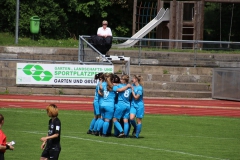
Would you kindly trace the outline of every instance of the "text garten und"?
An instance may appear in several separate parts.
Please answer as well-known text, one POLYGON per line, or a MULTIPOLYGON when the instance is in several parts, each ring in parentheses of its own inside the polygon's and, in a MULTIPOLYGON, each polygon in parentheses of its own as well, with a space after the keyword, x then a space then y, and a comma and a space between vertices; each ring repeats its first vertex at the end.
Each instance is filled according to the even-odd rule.
POLYGON ((79 84, 83 83, 84 84, 97 84, 97 80, 91 79, 65 79, 59 78, 61 79, 54 79, 54 83, 73 83, 77 84, 75 83, 79 84))

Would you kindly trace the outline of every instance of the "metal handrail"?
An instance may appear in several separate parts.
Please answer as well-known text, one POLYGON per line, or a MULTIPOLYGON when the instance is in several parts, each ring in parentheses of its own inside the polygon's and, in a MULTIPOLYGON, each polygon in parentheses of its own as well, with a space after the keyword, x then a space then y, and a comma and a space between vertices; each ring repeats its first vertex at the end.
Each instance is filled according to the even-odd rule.
POLYGON ((239 44, 240 46, 240 42, 224 41, 211 41, 195 40, 183 40, 167 39, 159 39, 143 38, 134 38, 118 37, 113 37, 113 39, 124 40, 130 40, 128 39, 134 40, 149 41, 164 42, 162 41, 167 42, 184 42, 188 43, 186 42, 191 43, 205 43, 220 44, 239 44))
POLYGON ((104 56, 93 46, 84 38, 90 38, 90 36, 86 36, 82 35, 83 36, 79 36, 79 40, 81 44, 79 44, 79 49, 78 54, 79 52, 78 59, 79 57, 78 61, 79 59, 79 63, 80 61, 85 64, 85 63, 89 63, 88 62, 84 62, 80 60, 80 56, 83 54, 81 53, 84 52, 84 48, 82 42, 83 40, 89 47, 90 45, 90 48, 94 51, 99 54, 99 56, 106 60, 109 64, 113 65, 113 63, 104 56), (81 51, 82 49, 82 52, 81 51))

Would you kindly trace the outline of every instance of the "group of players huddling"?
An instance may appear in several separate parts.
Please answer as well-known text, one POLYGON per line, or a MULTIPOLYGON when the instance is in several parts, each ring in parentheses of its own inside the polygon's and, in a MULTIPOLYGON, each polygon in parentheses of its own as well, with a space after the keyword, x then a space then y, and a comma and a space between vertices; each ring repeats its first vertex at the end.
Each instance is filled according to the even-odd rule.
POLYGON ((133 126, 133 130, 132 134, 134 138, 138 138, 141 131, 142 125, 142 119, 144 115, 143 89, 143 78, 138 75, 134 75, 132 79, 132 84, 129 84, 129 75, 123 75, 119 78, 118 76, 111 73, 99 73, 95 75, 95 79, 99 81, 96 87, 93 105, 94 109, 94 117, 91 122, 87 134, 91 134, 93 135, 107 137, 105 136, 111 135, 112 126, 114 123, 114 136, 119 138, 128 137, 131 125, 133 126))

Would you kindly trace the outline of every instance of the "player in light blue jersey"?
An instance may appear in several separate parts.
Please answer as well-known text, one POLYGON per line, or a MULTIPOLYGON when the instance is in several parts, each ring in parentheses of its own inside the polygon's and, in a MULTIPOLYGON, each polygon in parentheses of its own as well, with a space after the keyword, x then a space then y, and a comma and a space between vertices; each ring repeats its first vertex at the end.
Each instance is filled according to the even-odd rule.
POLYGON ((138 75, 134 75, 132 81, 133 81, 132 90, 132 99, 130 113, 130 121, 132 125, 134 128, 132 135, 137 138, 139 138, 139 135, 141 131, 142 127, 142 119, 144 116, 144 112, 145 106, 144 108, 143 93, 144 93, 143 86, 143 77, 138 75), (135 122, 135 118, 136 116, 136 120, 135 122), (136 123, 137 120, 137 125, 136 123))
POLYGON ((99 78, 98 94, 98 100, 100 112, 101 115, 100 116, 96 122, 94 126, 93 133, 91 134, 98 136, 99 136, 99 135, 101 132, 101 130, 103 126, 104 120, 103 120, 101 111, 102 105, 101 105, 103 101, 103 92, 100 88, 100 83, 101 85, 101 86, 105 86, 108 84, 105 81, 105 74, 102 74, 99 78))
POLYGON ((128 75, 122 75, 120 80, 121 82, 122 83, 116 86, 118 87, 114 88, 114 91, 118 92, 118 99, 116 105, 115 103, 115 108, 113 121, 115 126, 118 130, 120 134, 119 133, 118 138, 121 138, 126 136, 124 135, 128 135, 129 124, 128 122, 130 110, 130 103, 131 93, 132 91, 130 87, 132 86, 129 83, 128 85, 129 77, 128 75), (124 122, 124 126, 122 129, 121 123, 120 125, 119 121, 122 117, 124 122), (123 130, 124 127, 124 132, 123 130))
POLYGON ((100 89, 104 90, 103 91, 103 101, 101 105, 101 111, 103 120, 104 119, 102 135, 103 137, 107 137, 106 136, 108 129, 109 125, 109 121, 112 119, 114 111, 114 104, 116 93, 113 88, 115 87, 112 82, 113 80, 113 75, 111 74, 105 74, 105 80, 107 84, 107 85, 100 84, 100 89))
MULTIPOLYGON (((91 122, 90 124, 89 131, 88 129, 87 134, 92 134, 93 130, 94 130, 94 126, 96 122, 98 119, 99 117, 100 119, 100 114, 99 101, 98 103, 99 99, 98 89, 99 87, 99 81, 97 85, 98 86, 96 86, 94 98, 93 104, 94 112, 94 117, 91 122)), ((97 80, 98 80, 103 73, 99 73, 95 75, 94 79, 97 80)))
MULTIPOLYGON (((118 86, 116 85, 120 84, 120 79, 118 75, 114 74, 113 77, 113 82, 112 82, 114 86, 118 86)), ((112 134, 113 120, 112 118, 109 123, 109 128, 108 129, 107 136, 113 135, 112 134)), ((114 102, 114 106, 115 106, 117 102, 118 96, 117 92, 116 91, 116 96, 114 102)), ((114 136, 116 132, 115 131, 117 130, 115 126, 114 127, 114 136)), ((117 135, 118 137, 119 132, 117 135)), ((112 87, 115 88, 117 87, 112 87)), ((114 109, 115 111, 115 108, 114 109)))

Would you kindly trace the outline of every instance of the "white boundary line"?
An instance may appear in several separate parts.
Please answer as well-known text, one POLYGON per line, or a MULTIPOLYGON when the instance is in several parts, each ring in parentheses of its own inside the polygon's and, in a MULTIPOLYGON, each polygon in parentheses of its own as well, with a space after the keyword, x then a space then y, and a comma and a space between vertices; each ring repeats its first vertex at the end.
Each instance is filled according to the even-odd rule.
MULTIPOLYGON (((19 113, 27 113, 31 114, 33 113, 42 114, 46 114, 46 110, 44 109, 35 109, 40 111, 39 112, 37 111, 31 111, 17 110, 13 110, 9 108, 1 108, 0 106, 0 111, 14 112, 19 113)), ((80 116, 78 115, 84 116, 82 115, 86 116, 90 116, 88 114, 84 114, 80 113, 82 114, 76 113, 77 114, 66 113, 62 113, 61 114, 62 110, 58 111, 60 112, 61 115, 71 115, 80 116)), ((31 109, 34 110, 34 108, 28 108, 26 109, 31 109)), ((26 108, 19 108, 21 109, 25 109, 26 108)), ((18 108, 13 108, 16 109, 20 109, 18 108)), ((94 114, 90 115, 93 116, 93 115, 94 114)), ((79 112, 81 112, 80 110, 79 112)))
MULTIPOLYGON (((96 140, 84 138, 72 136, 67 136, 61 135, 61 137, 73 139, 75 139, 87 141, 102 143, 115 145, 122 146, 138 148, 151 150, 160 151, 166 152, 179 154, 184 155, 186 155, 194 157, 199 157, 211 159, 220 160, 228 160, 226 159, 219 158, 207 156, 195 154, 179 151, 164 149, 159 148, 155 148, 144 146, 140 146, 134 145, 124 144, 113 142, 108 142, 100 140, 96 140)), ((26 131, 22 131, 22 132, 34 134, 42 134, 44 133, 36 132, 26 131)))
MULTIPOLYGON (((145 116, 150 117, 157 118, 162 117, 166 117, 177 116, 181 117, 182 116, 186 116, 200 118, 216 119, 220 119, 224 118, 234 121, 240 121, 240 119, 236 117, 217 117, 205 116, 201 117, 203 116, 197 116, 181 115, 169 115, 161 114, 157 114, 151 115, 153 114, 148 114, 145 116)), ((44 113, 42 112, 43 110, 46 114, 45 109, 29 108, 12 108, 4 107, 0 107, 0 111, 5 111, 21 113, 28 112, 26 113, 44 113), (35 111, 31 111, 31 112, 28 110, 39 110, 39 112, 35 111), (17 110, 19 109, 24 109, 22 110, 17 110), (27 110, 29 111, 26 111, 27 110)), ((77 113, 75 114, 65 113, 61 113, 61 111, 62 111, 64 110, 60 110, 60 113, 62 115, 77 115, 75 116, 82 115, 87 115, 89 114, 81 114, 77 113)), ((90 114, 91 110, 90 112, 88 111, 79 110, 76 112, 80 111, 78 112, 89 112, 90 114)), ((67 111, 69 110, 65 110, 63 111, 67 111)), ((74 110, 70 110, 68 111, 72 111, 74 110)), ((91 116, 92 116, 94 115, 89 115, 91 116)))

